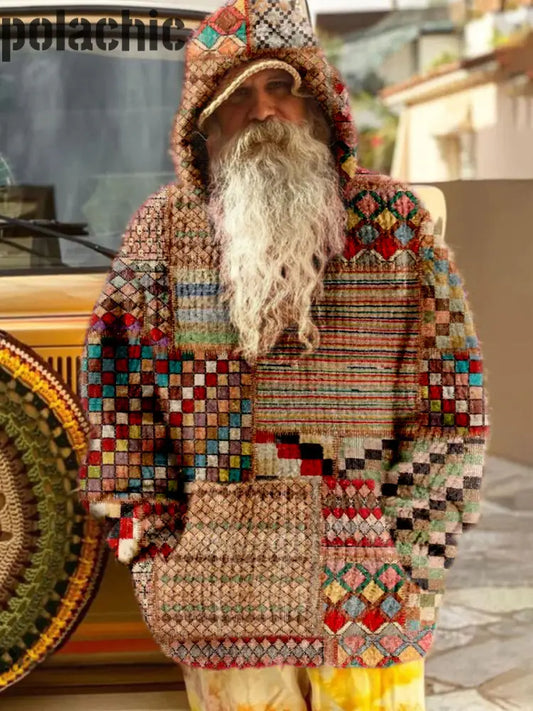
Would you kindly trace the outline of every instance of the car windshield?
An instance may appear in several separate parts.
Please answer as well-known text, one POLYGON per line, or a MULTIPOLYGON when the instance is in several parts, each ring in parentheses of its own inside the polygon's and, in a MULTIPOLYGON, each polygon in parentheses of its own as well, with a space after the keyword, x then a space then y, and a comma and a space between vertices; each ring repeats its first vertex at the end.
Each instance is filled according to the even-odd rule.
MULTIPOLYGON (((71 236, 77 236, 116 251, 125 227, 134 210, 157 188, 173 179, 174 171, 169 154, 169 136, 180 95, 183 75, 183 53, 165 50, 141 51, 131 46, 129 51, 97 52, 47 50, 39 51, 26 47, 12 54, 10 61, 1 65, 0 82, 0 215, 25 220, 35 220, 34 224, 71 236)), ((23 269, 29 273, 41 271, 108 268, 110 259, 67 238, 33 234, 25 227, 4 221, 0 222, 0 272, 4 274, 23 269)))

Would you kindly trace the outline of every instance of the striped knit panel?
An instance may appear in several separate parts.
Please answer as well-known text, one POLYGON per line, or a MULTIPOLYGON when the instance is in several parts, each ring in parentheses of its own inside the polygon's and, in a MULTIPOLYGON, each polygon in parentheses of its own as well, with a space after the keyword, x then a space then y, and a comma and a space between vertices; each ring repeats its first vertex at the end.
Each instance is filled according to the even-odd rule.
POLYGON ((174 348, 203 356, 206 350, 213 352, 237 345, 237 335, 230 323, 228 307, 220 302, 220 250, 215 236, 210 228, 205 199, 201 187, 189 191, 179 188, 173 198, 171 219, 172 243, 170 254, 171 304, 174 321, 174 348))
POLYGON ((229 322, 229 312, 226 306, 220 303, 220 287, 218 269, 192 269, 184 268, 175 270, 173 274, 175 282, 175 306, 174 316, 178 327, 175 334, 175 344, 179 347, 185 346, 194 348, 198 346, 219 347, 235 345, 236 341, 236 335, 229 322))
POLYGON ((300 432, 321 432, 334 430, 338 434, 359 430, 388 433, 399 420, 408 420, 415 410, 417 391, 417 331, 419 316, 419 281, 410 254, 403 252, 393 264, 378 263, 379 257, 367 253, 358 263, 346 266, 334 265, 325 279, 325 297, 315 308, 314 317, 320 331, 321 345, 312 355, 303 355, 293 333, 287 335, 268 359, 259 362, 256 375, 255 424, 257 431, 300 432))

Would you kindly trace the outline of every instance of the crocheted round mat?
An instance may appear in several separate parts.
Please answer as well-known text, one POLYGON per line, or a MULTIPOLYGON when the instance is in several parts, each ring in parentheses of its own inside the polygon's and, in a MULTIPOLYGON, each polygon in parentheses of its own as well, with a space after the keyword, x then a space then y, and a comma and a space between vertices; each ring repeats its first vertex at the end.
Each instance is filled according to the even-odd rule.
POLYGON ((88 425, 75 398, 41 359, 10 336, 0 331, 0 691, 17 681, 60 645, 73 630, 96 589, 102 568, 104 555, 102 527, 87 516, 76 497, 76 476, 85 447, 88 425))

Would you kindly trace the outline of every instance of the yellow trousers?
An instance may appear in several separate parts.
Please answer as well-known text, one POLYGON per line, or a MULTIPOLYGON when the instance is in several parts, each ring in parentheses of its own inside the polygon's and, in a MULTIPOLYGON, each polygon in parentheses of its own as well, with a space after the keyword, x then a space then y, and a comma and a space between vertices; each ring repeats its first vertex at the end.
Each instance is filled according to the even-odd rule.
POLYGON ((417 661, 381 669, 365 669, 359 668, 339 669, 324 667, 313 669, 300 669, 289 666, 240 670, 236 669, 216 671, 182 667, 191 711, 424 711, 424 661, 417 661))

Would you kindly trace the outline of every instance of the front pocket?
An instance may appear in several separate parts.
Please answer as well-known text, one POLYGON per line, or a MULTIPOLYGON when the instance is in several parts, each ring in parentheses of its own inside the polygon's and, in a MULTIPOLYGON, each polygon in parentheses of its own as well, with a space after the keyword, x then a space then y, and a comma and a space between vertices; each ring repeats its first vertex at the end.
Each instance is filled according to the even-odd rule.
POLYGON ((153 633, 160 644, 223 638, 255 638, 263 636, 294 637, 317 637, 321 631, 321 619, 318 569, 320 564, 320 482, 313 478, 224 485, 207 482, 192 484, 185 529, 179 542, 167 559, 156 558, 153 572, 153 633))

